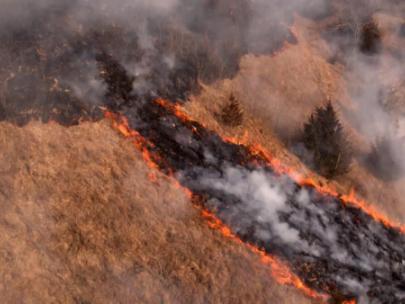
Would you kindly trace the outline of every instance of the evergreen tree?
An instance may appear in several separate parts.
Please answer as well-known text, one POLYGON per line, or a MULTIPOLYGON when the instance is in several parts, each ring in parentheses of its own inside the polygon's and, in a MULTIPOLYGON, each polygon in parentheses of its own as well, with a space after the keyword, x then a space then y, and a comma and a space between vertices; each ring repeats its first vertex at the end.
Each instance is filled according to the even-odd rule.
POLYGON ((220 118, 223 124, 233 127, 235 127, 241 125, 243 121, 243 111, 241 107, 240 103, 233 94, 229 97, 229 102, 223 107, 221 112, 220 114, 220 118))
POLYGON ((313 152, 315 169, 319 171, 323 175, 330 178, 348 172, 351 163, 352 155, 350 146, 343 131, 343 128, 337 117, 336 112, 330 102, 326 106, 318 107, 304 126, 304 133, 303 137, 304 143, 307 149, 313 152))
POLYGON ((377 24, 374 20, 369 20, 368 22, 364 23, 361 30, 360 51, 365 54, 368 55, 374 55, 380 52, 382 47, 382 35, 380 30, 377 24))

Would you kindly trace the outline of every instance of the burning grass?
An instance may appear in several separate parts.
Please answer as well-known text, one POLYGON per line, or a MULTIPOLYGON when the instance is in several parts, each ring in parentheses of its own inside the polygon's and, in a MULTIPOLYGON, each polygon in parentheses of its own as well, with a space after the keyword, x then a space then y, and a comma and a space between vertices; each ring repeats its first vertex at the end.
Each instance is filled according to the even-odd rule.
MULTIPOLYGON (((323 194, 339 198, 346 204, 351 205, 362 210, 371 217, 387 226, 405 233, 405 225, 389 219, 385 214, 381 212, 370 203, 358 197, 354 191, 346 194, 342 194, 332 185, 318 181, 315 176, 307 175, 305 173, 299 172, 281 161, 277 157, 273 157, 271 153, 264 147, 259 144, 252 144, 252 141, 248 133, 244 133, 244 136, 240 137, 223 136, 225 141, 236 145, 244 146, 249 150, 251 154, 259 157, 263 159, 279 174, 287 174, 300 185, 312 187, 323 194)), ((176 115, 182 122, 192 122, 193 120, 191 116, 182 110, 180 106, 171 104, 172 103, 162 100, 157 100, 157 103, 163 106, 176 115)), ((207 126, 201 125, 204 127, 209 127, 207 126)))
MULTIPOLYGON (((195 194, 204 198, 200 203, 204 209, 208 208, 219 222, 227 225, 217 224, 218 228, 225 236, 238 239, 259 250, 285 259, 292 269, 291 274, 296 273, 300 281, 293 279, 284 281, 301 289, 307 294, 308 286, 318 291, 327 293, 335 300, 369 297, 381 299, 393 299, 399 296, 393 284, 380 294, 374 292, 374 288, 368 289, 366 294, 358 294, 350 284, 335 278, 336 272, 338 278, 345 277, 354 279, 361 275, 361 282, 365 281, 374 286, 374 279, 365 273, 358 264, 350 259, 346 262, 339 261, 339 253, 352 250, 338 246, 330 261, 314 256, 312 251, 306 251, 307 241, 314 242, 320 251, 330 238, 319 239, 318 217, 309 219, 309 226, 295 223, 293 219, 299 219, 304 208, 307 216, 317 210, 322 214, 321 218, 327 215, 329 224, 339 231, 339 238, 344 238, 338 244, 351 243, 357 230, 380 249, 385 258, 398 263, 396 257, 388 257, 384 249, 380 245, 388 239, 390 248, 399 254, 396 248, 397 242, 402 242, 404 237, 398 229, 402 229, 362 202, 351 196, 342 196, 330 188, 317 186, 310 180, 295 175, 281 166, 279 162, 259 147, 246 147, 231 140, 225 141, 199 124, 190 120, 186 113, 182 112, 177 105, 163 100, 158 100, 136 109, 127 109, 128 119, 114 118, 118 130, 126 136, 134 134, 136 142, 147 140, 147 145, 142 145, 141 150, 148 154, 147 161, 155 159, 153 163, 162 171, 170 175, 175 174, 181 184, 195 194), (291 190, 284 189, 286 195, 292 195, 288 200, 289 210, 282 219, 273 219, 277 222, 255 221, 254 211, 250 210, 245 201, 232 191, 228 192, 227 188, 216 188, 199 179, 205 175, 210 176, 216 186, 224 183, 227 175, 246 174, 247 178, 252 174, 255 180, 267 173, 282 183, 284 173, 297 183, 291 190), (273 225, 277 226, 280 220, 294 229, 302 230, 301 246, 295 247, 283 242, 283 237, 275 235, 268 242, 262 239, 258 231, 267 231, 271 236, 275 233, 273 225), (299 195, 301 190, 308 191, 309 200, 306 205, 301 205, 299 195), (202 153, 211 155, 212 151, 216 151, 214 158, 199 157, 202 153), (134 115, 142 117, 143 124, 133 119, 134 115), (216 180, 218 170, 225 179, 216 180), (237 167, 229 172, 226 168, 233 165, 237 167), (134 125, 137 131, 133 133, 130 123, 134 125), (369 229, 370 225, 375 225, 376 231, 369 229), (330 217, 342 219, 335 222, 330 217), (241 230, 241 225, 248 226, 241 230), (177 140, 181 134, 182 140, 177 140)), ((395 272, 397 280, 402 280, 394 268, 379 265, 384 280, 389 280, 391 271, 395 272)), ((369 241, 361 241, 358 250, 372 255, 369 241)), ((238 187, 248 187, 247 192, 243 191, 242 197, 251 195, 252 188, 259 185, 251 185, 248 179, 238 187)), ((364 259, 356 256, 352 259, 364 259)), ((276 263, 277 259, 269 259, 276 263)), ((259 203, 264 206, 266 201, 259 203)), ((316 291, 312 295, 317 296, 316 291)))
MULTIPOLYGON (((247 248, 254 253, 260 256, 263 264, 270 266, 270 271, 275 280, 280 284, 286 285, 290 285, 295 287, 309 297, 313 299, 325 301, 328 297, 326 295, 320 294, 306 286, 302 280, 290 270, 288 265, 283 261, 266 253, 266 251, 251 244, 247 244, 247 248)), ((117 130, 120 134, 132 141, 134 145, 142 154, 145 161, 151 169, 157 169, 162 168, 162 160, 160 156, 149 151, 154 150, 154 144, 147 141, 136 131, 130 128, 127 118, 119 116, 109 112, 105 112, 106 118, 111 120, 113 128, 117 130)), ((212 212, 206 209, 202 203, 203 197, 195 196, 189 189, 178 184, 178 187, 183 190, 190 199, 194 200, 196 208, 201 209, 201 215, 208 223, 209 227, 220 232, 224 237, 231 239, 237 243, 244 245, 244 241, 227 226, 212 212)), ((167 107, 177 115, 182 120, 187 122, 188 118, 185 114, 177 110, 166 101, 161 99, 156 102, 162 106, 167 107)), ((172 174, 169 167, 169 175, 172 174)))
MULTIPOLYGON (((101 105, 125 114, 126 118, 109 112, 108 116, 114 121, 114 127, 127 138, 131 139, 151 171, 148 175, 153 184, 159 182, 158 168, 170 177, 176 176, 179 185, 187 187, 186 195, 199 197, 198 205, 203 208, 202 214, 212 228, 216 229, 239 244, 243 243, 262 258, 264 263, 272 265, 272 270, 279 282, 294 285, 311 297, 322 298, 319 293, 328 293, 336 302, 349 301, 354 297, 375 297, 381 299, 397 299, 397 289, 402 287, 401 263, 402 254, 395 245, 403 240, 396 224, 355 197, 341 195, 331 187, 322 185, 295 173, 258 145, 243 145, 249 134, 240 139, 222 137, 189 118, 179 104, 160 99, 153 102, 156 96, 182 102, 200 85, 198 79, 206 77, 211 82, 224 73, 225 69, 234 69, 245 47, 230 42, 227 50, 206 22, 199 24, 201 28, 162 33, 159 21, 151 30, 158 43, 154 44, 154 50, 145 55, 138 47, 138 36, 127 32, 120 33, 123 29, 112 24, 110 33, 104 30, 90 37, 90 53, 87 46, 72 47, 74 54, 86 57, 90 54, 91 60, 84 60, 86 69, 90 68, 95 58, 99 65, 99 76, 105 82, 95 84, 98 88, 106 86, 107 93, 101 97, 101 105), (264 179, 267 186, 273 185, 287 196, 280 217, 275 218, 263 220, 255 218, 257 210, 248 209, 244 195, 250 195, 250 188, 241 195, 207 185, 201 178, 208 176, 212 180, 219 176, 223 179, 229 173, 226 166, 232 166, 245 181, 249 186, 249 177, 264 179), (292 246, 277 230, 279 224, 286 226, 288 231, 299 235, 300 246, 292 246), (124 46, 135 46, 130 54, 120 53, 112 42, 115 35, 111 33, 118 33, 117 37, 125 37, 124 46), (378 269, 378 274, 373 276, 364 270, 365 255, 374 268, 378 269), (217 59, 223 56, 232 58, 230 65, 216 66, 217 59), (365 291, 361 293, 349 283, 359 278, 365 291), (339 240, 331 243, 330 233, 325 237, 322 232, 333 232, 337 231, 339 240), (299 194, 304 192, 309 196, 307 204, 302 204, 299 194), (137 64, 136 73, 128 73, 129 62, 137 64), (378 258, 384 263, 376 263, 374 246, 378 251, 378 258), (341 251, 349 258, 340 260, 341 251), (201 60, 208 61, 207 70, 201 60), (208 42, 202 43, 204 36, 208 37, 208 42), (172 55, 177 59, 174 66, 172 55), (326 261, 322 256, 331 256, 326 261), (106 32, 106 39, 103 44, 103 37, 106 32), (305 216, 310 219, 302 221, 305 216)), ((11 97, 8 102, 1 104, 2 118, 15 122, 12 117, 23 118, 22 125, 32 118, 55 112, 58 121, 71 112, 59 105, 40 110, 42 102, 25 105, 26 97, 21 98, 20 93, 32 91, 34 86, 27 88, 15 86, 15 76, 11 76, 11 97), (15 111, 11 111, 13 98, 20 104, 15 111)), ((56 60, 47 60, 48 52, 40 47, 36 49, 41 63, 34 63, 29 75, 42 72, 40 79, 53 80, 44 86, 44 91, 58 91, 73 97, 72 91, 80 91, 80 87, 63 84, 46 69, 41 69, 45 61, 57 75, 61 75, 60 56, 54 53, 56 60)), ((68 246, 69 251, 77 254, 94 246, 75 222, 66 231, 67 238, 72 240, 68 246)), ((222 122, 234 126, 245 123, 236 101, 232 100, 222 113, 222 122)), ((87 108, 79 103, 72 109, 73 115, 65 119, 73 124, 91 116, 83 112, 87 108)), ((152 261, 165 279, 173 279, 167 268, 167 259, 152 261)), ((225 5, 226 24, 239 25, 232 10, 228 13, 225 5)), ((119 238, 111 240, 119 251, 126 251, 119 238)), ((214 12, 222 14, 214 2, 207 1, 208 9, 215 8, 214 12)), ((86 302, 86 298, 80 295, 74 301, 86 302)), ((88 113, 99 110, 94 104, 88 113)), ((70 63, 70 50, 64 59, 70 63)), ((327 95, 330 91, 329 86, 321 95, 327 95)), ((81 31, 80 36, 85 38, 88 34, 81 31)), ((243 37, 238 37, 235 41, 244 42, 243 37)), ((23 42, 30 44, 30 39, 23 38, 23 42)), ((68 108, 77 103, 68 101, 68 108)), ((259 209, 269 201, 265 198, 259 209)), ((169 28, 162 19, 163 28, 169 28)), ((86 263, 98 263, 84 259, 86 263)), ((253 191, 253 196, 262 191, 253 191)))

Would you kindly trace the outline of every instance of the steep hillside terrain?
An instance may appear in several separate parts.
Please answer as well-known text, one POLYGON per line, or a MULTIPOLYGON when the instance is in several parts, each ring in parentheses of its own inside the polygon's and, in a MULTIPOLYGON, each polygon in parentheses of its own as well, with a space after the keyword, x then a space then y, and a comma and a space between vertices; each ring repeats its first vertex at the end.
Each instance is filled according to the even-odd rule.
MULTIPOLYGON (((328 100, 332 100, 338 112, 354 150, 359 155, 366 155, 370 150, 370 145, 366 138, 358 132, 355 125, 350 119, 351 113, 358 110, 348 92, 349 85, 343 65, 328 62, 331 51, 326 42, 319 36, 319 26, 311 21, 298 17, 293 27, 297 40, 296 44, 286 43, 282 50, 271 56, 246 56, 241 59, 241 71, 233 79, 221 81, 212 86, 205 86, 201 94, 193 98, 184 108, 194 119, 225 136, 238 138, 242 143, 259 144, 267 149, 285 165, 306 176, 311 176, 321 184, 329 184, 342 193, 349 193, 354 190, 359 196, 366 199, 389 217, 401 222, 405 221, 405 204, 402 198, 404 179, 393 181, 386 181, 374 176, 362 161, 362 157, 356 158, 349 173, 334 180, 327 180, 313 172, 293 153, 295 138, 303 128, 303 124, 317 105, 322 105, 328 100), (217 115, 233 93, 243 105, 245 116, 243 124, 235 128, 225 126, 217 119, 217 115)), ((392 98, 389 104, 396 109, 404 104, 399 96, 392 98)), ((401 96, 399 85, 392 94, 401 96)), ((393 115, 399 115, 400 110, 393 110, 393 115)))
POLYGON ((182 192, 167 178, 159 175, 155 183, 148 180, 150 170, 131 144, 117 135, 107 122, 81 124, 77 127, 66 128, 55 124, 31 123, 21 129, 5 122, 0 124, 0 206, 0 295, 3 303, 270 303, 312 303, 295 289, 279 285, 272 279, 268 268, 244 247, 221 236, 218 232, 211 230, 182 192))
MULTIPOLYGON (((4 303, 300 303, 318 303, 292 287, 280 285, 262 256, 281 258, 299 279, 292 283, 308 293, 327 293, 332 304, 390 303, 404 299, 404 237, 396 225, 405 223, 405 143, 405 72, 405 4, 398 0, 382 1, 299 0, 289 1, 151 1, 119 6, 108 0, 99 6, 86 1, 51 5, 49 0, 39 0, 31 12, 22 5, 32 0, 6 1, 5 8, 11 12, 0 24, 0 297, 4 303), (328 179, 316 171, 314 152, 303 143, 302 128, 316 108, 329 103, 335 108, 353 159, 348 171, 328 179), (197 205, 210 211, 213 218, 226 224, 226 230, 214 229, 197 205), (351 192, 379 211, 370 215, 368 207, 356 205, 351 192), (226 122, 223 110, 229 108, 234 117, 226 122), (280 166, 287 169, 289 175, 278 174, 280 166), (185 191, 196 192, 192 200, 185 191)), ((281 274, 278 281, 290 281, 281 274)))

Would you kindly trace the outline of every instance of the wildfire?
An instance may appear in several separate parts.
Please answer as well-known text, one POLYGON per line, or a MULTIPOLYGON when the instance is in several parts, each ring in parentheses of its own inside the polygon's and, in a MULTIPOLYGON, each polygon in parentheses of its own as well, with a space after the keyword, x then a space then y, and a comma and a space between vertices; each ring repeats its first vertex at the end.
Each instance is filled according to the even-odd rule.
MULTIPOLYGON (((400 224, 393 221, 380 212, 369 203, 359 198, 353 190, 348 194, 341 195, 337 190, 330 186, 326 185, 320 186, 312 177, 306 177, 283 165, 280 160, 273 157, 265 148, 258 144, 250 144, 248 133, 246 131, 241 138, 226 137, 222 138, 227 142, 238 145, 242 145, 248 148, 251 154, 259 156, 267 162, 274 171, 280 174, 286 174, 295 181, 298 185, 312 187, 320 193, 339 198, 344 204, 353 206, 361 210, 375 220, 384 224, 385 226, 399 230, 401 233, 405 233, 405 225, 400 224)), ((181 109, 180 105, 171 103, 162 99, 158 99, 156 102, 170 111, 184 122, 189 121, 193 121, 191 117, 181 109)))
MULTIPOLYGON (((262 263, 270 267, 270 273, 279 284, 293 286, 300 290, 306 295, 312 298, 325 302, 329 297, 319 293, 306 286, 302 280, 289 269, 288 265, 279 259, 269 255, 261 249, 253 245, 244 243, 236 234, 211 212, 203 208, 195 202, 194 206, 200 210, 202 216, 206 221, 209 227, 219 232, 225 237, 238 243, 247 246, 250 251, 258 255, 262 263)), ((115 114, 111 112, 105 111, 105 117, 111 121, 112 127, 116 130, 123 136, 131 140, 138 151, 142 153, 143 158, 151 170, 153 178, 149 176, 152 181, 156 180, 155 170, 159 168, 158 162, 160 161, 160 157, 149 150, 154 146, 149 142, 136 131, 130 128, 128 121, 125 117, 115 114)), ((156 102, 163 106, 168 107, 181 119, 188 119, 188 116, 179 108, 169 104, 163 100, 157 100, 156 102)), ((190 200, 194 197, 193 193, 188 189, 182 186, 175 178, 171 179, 177 189, 181 189, 190 200)), ((169 171, 168 176, 173 175, 169 171)))
MULTIPOLYGON (((250 244, 245 245, 254 253, 260 256, 261 262, 266 265, 270 266, 270 271, 272 275, 279 284, 286 285, 290 285, 295 287, 300 290, 309 297, 317 299, 325 302, 328 298, 326 295, 320 294, 306 286, 299 277, 292 273, 288 266, 284 262, 277 258, 269 255, 261 249, 254 246, 250 244)), ((209 227, 220 232, 224 236, 240 244, 244 244, 242 240, 236 235, 219 219, 212 213, 206 210, 202 210, 201 213, 202 217, 207 220, 209 227)))
POLYGON ((163 99, 159 98, 155 100, 156 103, 169 110, 182 121, 184 122, 187 121, 191 121, 191 119, 187 113, 182 110, 179 104, 174 104, 167 101, 163 99))
MULTIPOLYGON (((244 136, 245 143, 253 154, 259 155, 263 157, 278 174, 285 174, 292 178, 296 183, 302 186, 308 186, 314 188, 320 193, 338 198, 347 205, 351 205, 361 210, 365 213, 373 218, 373 219, 382 223, 386 226, 391 228, 398 229, 401 233, 405 233, 405 225, 400 224, 393 221, 380 212, 369 203, 359 198, 353 189, 349 194, 340 195, 337 190, 330 186, 326 185, 320 185, 312 178, 303 176, 295 172, 290 168, 283 166, 281 162, 270 155, 264 148, 259 145, 249 145, 244 136)), ((228 138, 227 141, 237 144, 241 144, 240 140, 236 140, 232 138, 228 138)))
POLYGON ((111 120, 112 127, 116 130, 123 136, 126 138, 130 138, 136 149, 141 152, 144 160, 149 168, 152 169, 149 175, 149 179, 154 183, 157 179, 155 172, 159 168, 157 164, 159 157, 158 155, 152 155, 149 151, 150 148, 153 148, 153 144, 149 142, 144 138, 136 131, 131 129, 129 126, 128 120, 124 117, 111 112, 105 111, 105 117, 111 120))

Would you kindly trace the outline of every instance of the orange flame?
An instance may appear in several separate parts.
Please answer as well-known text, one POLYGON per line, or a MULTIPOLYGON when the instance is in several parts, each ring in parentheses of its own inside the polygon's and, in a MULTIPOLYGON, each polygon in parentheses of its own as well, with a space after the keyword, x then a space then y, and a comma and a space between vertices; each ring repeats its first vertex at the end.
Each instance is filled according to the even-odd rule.
POLYGON ((149 142, 144 138, 136 131, 131 129, 128 122, 127 118, 107 111, 104 112, 105 117, 111 120, 112 126, 117 131, 123 136, 132 140, 132 142, 137 150, 141 152, 142 156, 148 167, 152 170, 149 174, 149 179, 153 182, 157 182, 156 170, 158 167, 157 160, 160 158, 156 155, 152 155, 149 151, 148 147, 153 147, 153 144, 149 142))
POLYGON ((224 236, 237 242, 237 243, 244 244, 254 253, 260 256, 261 262, 266 265, 270 266, 270 270, 271 274, 279 284, 286 285, 290 285, 295 287, 301 291, 306 295, 312 298, 320 300, 324 302, 328 299, 328 295, 320 294, 306 286, 298 276, 291 272, 287 264, 286 264, 281 260, 273 256, 268 255, 265 251, 251 244, 247 244, 242 241, 239 237, 232 232, 230 228, 226 226, 223 222, 212 213, 206 210, 202 210, 201 213, 202 217, 206 219, 208 223, 209 227, 220 232, 224 236))
POLYGON ((182 110, 179 104, 175 104, 171 103, 166 100, 159 98, 155 100, 156 103, 169 110, 182 121, 184 122, 187 121, 191 121, 190 117, 182 110))
MULTIPOLYGON (((253 245, 245 243, 237 236, 218 218, 214 214, 203 208, 198 204, 194 204, 194 206, 200 209, 202 217, 206 220, 210 228, 218 231, 224 236, 240 244, 244 244, 254 253, 260 256, 261 262, 266 265, 270 266, 270 272, 277 282, 280 284, 293 286, 300 290, 306 295, 312 298, 320 300, 324 303, 328 298, 328 296, 320 294, 306 286, 299 277, 294 274, 284 262, 277 258, 269 255, 261 249, 253 245)), ((116 130, 123 136, 133 141, 135 148, 142 153, 144 159, 150 169, 154 170, 159 168, 159 167, 156 161, 160 158, 156 155, 151 153, 148 148, 153 146, 153 144, 149 142, 136 131, 130 128, 128 121, 125 117, 106 111, 105 112, 105 117, 111 121, 112 127, 116 130)), ((184 192, 188 198, 193 199, 193 193, 188 189, 182 186, 176 179, 172 179, 172 181, 176 187, 184 192)), ((188 119, 185 114, 173 107, 172 109, 176 111, 180 119, 188 119)), ((152 171, 154 177, 152 181, 156 181, 156 176, 152 171)), ((163 105, 166 103, 158 103, 163 105)))

